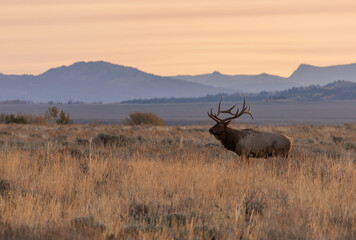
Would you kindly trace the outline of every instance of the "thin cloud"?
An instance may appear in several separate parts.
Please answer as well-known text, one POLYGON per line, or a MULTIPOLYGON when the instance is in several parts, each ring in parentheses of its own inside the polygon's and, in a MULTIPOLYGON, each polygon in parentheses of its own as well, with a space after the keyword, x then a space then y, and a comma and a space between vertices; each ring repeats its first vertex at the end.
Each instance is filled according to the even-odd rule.
POLYGON ((58 1, 50 0, 2 0, 0 4, 0 51, 3 57, 0 63, 2 67, 1 71, 13 71, 27 73, 66 63, 89 59, 100 59, 140 67, 146 66, 147 71, 157 73, 186 73, 190 71, 200 72, 210 69, 218 63, 228 71, 237 73, 236 66, 240 66, 252 72, 260 70, 277 73, 286 72, 286 67, 279 64, 288 62, 290 70, 301 62, 321 62, 327 59, 337 62, 348 62, 355 57, 356 26, 353 21, 356 11, 356 2, 343 0, 327 2, 319 0, 298 0, 293 1, 277 0, 225 0, 221 1, 211 0, 139 0, 101 1, 91 0, 87 1, 71 0, 58 1), (193 66, 194 61, 200 64, 193 66), (271 67, 266 70, 266 64, 271 67))
POLYGON ((129 9, 125 10, 119 8, 120 5, 114 4, 112 9, 108 4, 106 8, 99 8, 98 12, 91 9, 81 9, 79 6, 78 9, 72 8, 69 9, 70 5, 63 5, 57 10, 53 10, 57 8, 41 6, 40 11, 33 9, 29 10, 34 14, 23 14, 19 15, 4 8, 1 11, 5 12, 0 17, 0 25, 7 26, 21 25, 25 26, 30 25, 58 25, 77 24, 124 21, 145 21, 178 20, 201 19, 227 18, 236 17, 276 16, 283 15, 289 16, 294 15, 338 14, 343 13, 356 13, 356 4, 348 6, 342 5, 304 6, 306 5, 271 7, 245 7, 240 8, 237 4, 232 7, 221 7, 213 9, 202 8, 182 9, 168 9, 150 8, 146 10, 143 8, 138 8, 138 10, 129 9))

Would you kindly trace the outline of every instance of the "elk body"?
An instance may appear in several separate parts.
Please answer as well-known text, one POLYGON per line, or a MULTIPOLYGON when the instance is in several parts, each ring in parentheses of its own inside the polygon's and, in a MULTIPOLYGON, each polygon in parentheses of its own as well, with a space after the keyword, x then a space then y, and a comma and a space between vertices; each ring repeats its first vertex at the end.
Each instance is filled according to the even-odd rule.
POLYGON ((292 147, 293 139, 284 135, 279 133, 261 132, 250 129, 236 130, 228 127, 229 123, 233 120, 245 114, 249 114, 253 118, 250 107, 246 107, 244 98, 242 110, 237 109, 236 113, 231 112, 236 105, 226 110, 221 110, 221 103, 222 99, 220 100, 217 114, 212 114, 212 109, 208 112, 208 116, 213 119, 216 123, 209 131, 217 139, 221 142, 226 149, 233 151, 239 156, 248 158, 250 157, 261 158, 265 158, 278 156, 287 158, 292 147), (232 116, 224 119, 219 118, 220 113, 226 113, 232 116))

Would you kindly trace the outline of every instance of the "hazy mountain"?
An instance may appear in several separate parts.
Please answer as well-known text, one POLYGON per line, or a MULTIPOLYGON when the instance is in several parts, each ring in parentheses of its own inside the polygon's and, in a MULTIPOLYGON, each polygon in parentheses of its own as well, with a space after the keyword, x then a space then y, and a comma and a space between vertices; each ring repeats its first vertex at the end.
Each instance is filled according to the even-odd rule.
MULTIPOLYGON (((226 88, 231 88, 231 86, 236 86, 236 80, 233 76, 221 74, 220 72, 216 71, 210 74, 204 74, 192 76, 193 75, 183 75, 171 76, 171 78, 179 79, 198 83, 215 87, 218 86, 226 88)), ((250 76, 246 75, 244 79, 248 79, 250 76)))
POLYGON ((289 78, 290 81, 297 82, 302 86, 311 85, 324 85, 333 81, 341 80, 345 80, 349 81, 356 82, 356 63, 352 64, 323 67, 311 66, 312 65, 301 64, 298 68, 289 78))
POLYGON ((243 88, 245 92, 249 92, 254 93, 262 91, 275 91, 287 89, 296 86, 300 86, 298 83, 291 81, 288 79, 274 75, 271 75, 264 73, 263 74, 252 76, 246 81, 240 84, 239 85, 243 88), (250 91, 247 90, 250 89, 250 91))
POLYGON ((264 73, 257 75, 226 75, 216 71, 210 74, 194 75, 183 75, 171 76, 171 78, 179 79, 202 84, 215 87, 222 87, 232 89, 238 92, 250 92, 255 93, 266 90, 267 91, 273 91, 286 89, 295 86, 299 86, 298 84, 288 80, 287 78, 279 77, 281 76, 271 75, 264 73))
POLYGON ((298 68, 290 77, 286 78, 274 75, 270 75, 265 73, 258 75, 225 75, 218 72, 214 72, 210 74, 196 75, 183 75, 171 76, 171 78, 180 79, 203 84, 215 87, 221 87, 233 89, 239 92, 244 92, 257 93, 261 91, 279 91, 293 87, 313 85, 324 85, 333 81, 344 80, 356 82, 356 64, 341 65, 325 67, 319 67, 303 64, 301 64, 298 68))
POLYGON ((312 85, 307 87, 294 87, 286 90, 274 92, 269 92, 263 91, 259 93, 249 93, 219 94, 196 98, 156 98, 144 100, 134 100, 124 102, 126 103, 177 103, 200 102, 218 102, 222 95, 225 101, 230 101, 234 102, 242 100, 244 96, 250 101, 261 101, 265 100, 272 101, 294 101, 298 102, 303 101, 317 101, 340 100, 356 100, 356 82, 344 81, 338 80, 323 86, 316 85, 312 85))
MULTIPOLYGON (((58 101, 67 102, 68 100, 88 102, 117 102, 134 99, 169 98, 194 98, 221 93, 226 93, 230 94, 236 92, 240 95, 248 93, 252 95, 263 91, 267 92, 265 97, 276 96, 275 92, 289 89, 297 95, 286 98, 296 99, 298 94, 305 94, 306 89, 299 89, 301 93, 297 93, 297 87, 302 87, 310 85, 323 85, 338 80, 346 80, 350 82, 337 82, 338 86, 356 82, 356 64, 343 65, 326 67, 317 67, 303 64, 288 78, 281 77, 264 73, 257 75, 225 75, 218 72, 193 76, 187 75, 180 75, 172 77, 164 77, 146 73, 135 68, 99 61, 97 62, 79 62, 71 65, 51 69, 39 75, 8 75, 0 74, 0 100, 10 100, 17 99, 37 102, 58 101)), ((346 89, 338 95, 335 85, 327 85, 314 92, 316 86, 311 87, 310 94, 314 93, 318 100, 322 94, 324 99, 342 99, 342 93, 349 97, 355 90, 350 86, 350 90, 346 89), (329 95, 334 91, 336 96, 329 95), (333 89, 327 91, 328 87, 333 89)), ((311 94, 307 98, 312 99, 311 94)))
POLYGON ((37 76, 29 75, 0 75, 0 100, 19 99, 36 101, 34 102, 61 101, 66 102, 71 99, 75 101, 94 102, 116 102, 131 99, 139 98, 168 97, 195 97, 222 92, 232 92, 230 90, 203 85, 182 80, 173 79, 168 77, 163 77, 143 72, 135 68, 112 64, 100 61, 98 62, 79 62, 69 66, 64 66, 51 69, 37 76))

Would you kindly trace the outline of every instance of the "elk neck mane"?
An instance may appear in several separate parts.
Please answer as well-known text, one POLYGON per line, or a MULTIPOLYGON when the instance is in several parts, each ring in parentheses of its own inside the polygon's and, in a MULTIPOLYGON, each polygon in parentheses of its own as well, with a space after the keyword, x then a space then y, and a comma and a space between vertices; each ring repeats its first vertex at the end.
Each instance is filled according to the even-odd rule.
POLYGON ((239 140, 241 138, 241 134, 240 131, 227 127, 225 127, 224 135, 219 139, 226 149, 233 151, 235 151, 236 145, 236 144, 239 140))

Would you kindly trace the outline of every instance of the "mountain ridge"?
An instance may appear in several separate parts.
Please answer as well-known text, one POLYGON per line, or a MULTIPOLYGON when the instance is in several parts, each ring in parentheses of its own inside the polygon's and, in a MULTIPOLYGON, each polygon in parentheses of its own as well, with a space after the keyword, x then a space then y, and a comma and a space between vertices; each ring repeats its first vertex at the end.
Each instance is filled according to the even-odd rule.
POLYGON ((175 79, 179 79, 202 84, 215 87, 220 86, 231 89, 241 92, 258 92, 264 90, 281 90, 295 85, 295 84, 287 82, 285 78, 275 75, 264 73, 253 75, 242 74, 240 75, 226 75, 221 73, 217 71, 213 71, 215 72, 208 74, 190 75, 186 75, 168 76, 175 79), (259 84, 256 87, 256 82, 259 84))
POLYGON ((0 100, 8 100, 17 99, 38 102, 58 101, 65 102, 70 100, 88 102, 119 102, 132 99, 171 98, 195 98, 218 93, 251 93, 256 94, 262 91, 271 92, 281 91, 295 87, 303 87, 311 85, 324 85, 337 80, 344 80, 356 82, 356 63, 320 67, 301 63, 296 70, 287 78, 266 73, 251 75, 225 75, 218 71, 206 74, 194 75, 161 76, 145 72, 133 67, 115 64, 103 61, 80 61, 67 66, 51 68, 41 74, 35 75, 26 74, 20 75, 7 75, 0 73, 0 100))
POLYGON ((118 65, 102 61, 92 62, 77 62, 67 66, 61 66, 56 68, 52 68, 38 75, 0 75, 0 100, 8 100, 13 99, 30 100, 36 102, 58 101, 65 102, 71 99, 75 101, 94 102, 118 102, 129 99, 134 98, 171 97, 171 96, 182 97, 195 97, 222 92, 229 92, 229 89, 220 88, 216 88, 186 81, 168 78, 144 72, 135 68, 118 65))
POLYGON ((295 81, 299 81, 302 85, 311 84, 325 84, 328 82, 335 81, 339 80, 356 81, 356 63, 349 63, 351 64, 335 65, 327 66, 323 67, 306 64, 300 64, 298 68, 292 73, 288 79, 294 80, 295 81))
POLYGON ((226 75, 216 71, 210 74, 188 75, 183 75, 169 76, 178 79, 182 79, 211 86, 215 86, 220 84, 227 88, 242 92, 248 92, 257 93, 261 91, 279 91, 293 87, 299 87, 311 85, 324 85, 333 81, 342 80, 346 80, 356 82, 356 63, 340 65, 334 65, 322 67, 301 63, 298 67, 289 77, 283 77, 276 75, 265 73, 250 75, 245 74, 233 75, 226 75), (209 80, 214 76, 216 72, 219 73, 217 81, 213 83, 209 80))

